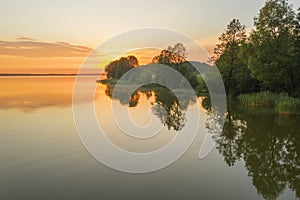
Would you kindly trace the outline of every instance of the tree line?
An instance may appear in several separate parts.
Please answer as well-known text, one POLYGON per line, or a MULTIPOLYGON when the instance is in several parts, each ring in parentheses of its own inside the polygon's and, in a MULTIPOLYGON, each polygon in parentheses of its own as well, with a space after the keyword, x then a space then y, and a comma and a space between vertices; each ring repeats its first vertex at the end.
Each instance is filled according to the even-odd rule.
MULTIPOLYGON (((258 16, 254 18, 254 29, 247 35, 245 25, 242 24, 239 19, 234 19, 230 21, 225 32, 220 35, 219 41, 214 50, 214 56, 210 59, 218 68, 222 76, 227 94, 231 96, 237 96, 244 93, 250 93, 264 91, 269 91, 275 93, 284 93, 294 97, 300 97, 300 8, 295 12, 287 0, 268 0, 260 10, 258 16)), ((186 49, 180 42, 161 51, 160 54, 153 58, 152 63, 158 63, 168 65, 182 74, 189 82, 198 94, 207 93, 207 89, 205 83, 200 75, 192 65, 186 60, 187 54, 186 49)), ((107 79, 119 79, 125 73, 134 67, 138 66, 138 59, 134 56, 128 56, 112 62, 106 66, 105 70, 107 74, 107 79)), ((199 63, 198 64, 203 65, 206 63, 199 63)))
MULTIPOLYGON (((182 43, 178 43, 170 46, 166 49, 162 50, 158 55, 153 57, 152 64, 162 64, 167 65, 177 71, 184 76, 191 86, 198 94, 208 92, 204 81, 199 73, 191 63, 186 60, 187 56, 186 49, 182 43)), ((120 79, 122 75, 131 69, 138 66, 138 61, 136 57, 131 55, 127 57, 121 57, 120 59, 113 61, 106 66, 105 71, 107 75, 107 79, 112 83, 116 82, 115 79, 120 79)), ((153 68, 143 71, 143 74, 133 74, 130 80, 136 83, 142 82, 148 80, 149 82, 153 81, 153 78, 161 78, 159 72, 156 72, 157 76, 154 77, 151 75, 154 69, 153 68)), ((174 78, 172 77, 164 76, 163 78, 167 83, 169 78, 174 78)), ((208 65, 204 63, 196 63, 203 65, 208 65)), ((184 85, 184 82, 183 82, 178 84, 180 85, 184 85)), ((101 82, 107 82, 107 80, 101 82)))
POLYGON ((260 11, 258 16, 254 18, 254 28, 247 37, 246 28, 237 18, 230 21, 225 32, 220 35, 219 42, 214 50, 213 62, 218 66, 223 79, 226 91, 229 95, 234 96, 244 93, 267 91, 278 93, 286 93, 292 96, 300 97, 300 10, 294 11, 287 0, 268 0, 260 11))

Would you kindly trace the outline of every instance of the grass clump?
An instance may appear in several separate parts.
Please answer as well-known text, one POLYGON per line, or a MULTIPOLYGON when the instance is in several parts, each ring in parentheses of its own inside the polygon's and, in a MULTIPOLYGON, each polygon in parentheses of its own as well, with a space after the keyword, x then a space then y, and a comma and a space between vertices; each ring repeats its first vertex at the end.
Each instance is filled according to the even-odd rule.
POLYGON ((249 106, 271 106, 275 105, 276 101, 278 98, 278 96, 277 95, 270 92, 261 92, 259 93, 243 94, 238 96, 238 100, 243 104, 249 106))
POLYGON ((300 99, 296 98, 289 97, 286 95, 276 94, 269 92, 262 92, 258 93, 246 94, 239 95, 238 99, 243 105, 248 106, 269 106, 274 107, 274 109, 275 113, 280 114, 300 114, 300 99))
POLYGON ((281 97, 277 103, 276 102, 275 108, 275 112, 279 114, 300 114, 300 99, 289 97, 281 97))

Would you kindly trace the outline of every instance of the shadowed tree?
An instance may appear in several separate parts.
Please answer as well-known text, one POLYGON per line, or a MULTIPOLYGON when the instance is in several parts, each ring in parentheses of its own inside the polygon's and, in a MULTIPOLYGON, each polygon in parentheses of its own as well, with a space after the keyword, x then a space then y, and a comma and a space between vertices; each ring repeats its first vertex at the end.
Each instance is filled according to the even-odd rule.
POLYGON ((107 78, 112 79, 120 79, 122 76, 124 74, 131 69, 137 66, 138 66, 138 61, 136 57, 131 55, 127 57, 122 57, 118 60, 113 61, 106 66, 105 71, 107 74, 107 78))
POLYGON ((130 54, 127 58, 128 62, 128 65, 134 67, 140 66, 139 65, 139 63, 136 57, 131 55, 130 54))
POLYGON ((174 47, 170 46, 166 49, 162 50, 159 55, 154 57, 152 61, 153 63, 157 63, 169 65, 178 65, 184 62, 185 62, 187 56, 186 49, 181 43, 178 43, 173 46, 174 47))
POLYGON ((291 83, 290 87, 291 93, 293 96, 300 97, 300 8, 298 8, 297 12, 297 16, 295 19, 294 36, 294 41, 293 46, 294 44, 293 53, 293 68, 291 74, 292 83, 291 83))
POLYGON ((206 86, 202 78, 199 73, 191 63, 186 60, 187 58, 187 51, 183 44, 182 43, 178 43, 173 46, 169 46, 168 48, 161 51, 159 55, 155 56, 152 61, 153 63, 157 63, 167 65, 171 67, 183 75, 188 81, 193 88, 201 91, 206 90, 206 86))
POLYGON ((246 39, 246 30, 244 25, 242 25, 239 19, 233 19, 227 26, 227 28, 225 32, 220 35, 219 40, 220 44, 217 44, 214 50, 214 57, 212 58, 219 69, 225 85, 226 92, 229 94, 234 95, 238 93, 244 92, 249 90, 249 86, 251 83, 250 72, 247 67, 247 64, 245 64, 244 60, 240 58, 241 46, 245 43, 246 39))
POLYGON ((293 63, 293 50, 294 38, 293 34, 295 14, 287 0, 268 0, 260 11, 258 17, 254 19, 255 30, 251 34, 250 39, 252 50, 248 63, 253 77, 262 82, 262 86, 266 89, 276 92, 291 91, 290 87, 292 83, 293 69, 292 71, 293 63))

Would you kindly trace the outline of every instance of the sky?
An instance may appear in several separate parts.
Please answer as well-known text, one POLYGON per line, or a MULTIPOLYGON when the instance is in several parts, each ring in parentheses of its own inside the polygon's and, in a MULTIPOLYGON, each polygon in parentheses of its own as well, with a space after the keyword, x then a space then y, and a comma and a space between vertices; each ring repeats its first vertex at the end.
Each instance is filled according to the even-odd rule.
MULTIPOLYGON (((182 33, 190 37, 204 47, 210 54, 217 41, 219 36, 225 29, 229 21, 234 18, 239 18, 249 31, 253 26, 253 17, 257 16, 260 8, 264 6, 265 0, 188 0, 151 0, 147 1, 135 0, 124 0, 122 1, 112 0, 28 0, 24 1, 14 0, 1 0, 0 5, 0 73, 7 72, 24 72, 29 70, 62 69, 77 69, 91 50, 106 40, 119 33, 135 29, 147 27, 157 27, 171 29, 182 33)), ((294 5, 294 10, 300 6, 300 0, 290 0, 289 2, 294 5)))

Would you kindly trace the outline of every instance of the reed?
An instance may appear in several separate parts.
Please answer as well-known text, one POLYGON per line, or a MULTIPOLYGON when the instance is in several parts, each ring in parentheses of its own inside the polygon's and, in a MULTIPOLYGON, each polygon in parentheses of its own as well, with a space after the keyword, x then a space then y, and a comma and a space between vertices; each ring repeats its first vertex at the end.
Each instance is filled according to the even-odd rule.
POLYGON ((238 95, 238 99, 243 105, 256 107, 257 106, 269 106, 274 107, 274 109, 275 113, 280 114, 300 114, 300 99, 287 96, 287 95, 280 94, 276 94, 269 92, 259 92, 261 93, 243 94, 239 96, 238 95))
POLYGON ((243 94, 238 96, 238 100, 243 104, 249 106, 271 106, 275 105, 277 100, 278 100, 278 95, 274 94, 270 92, 261 92, 259 93, 243 94))

